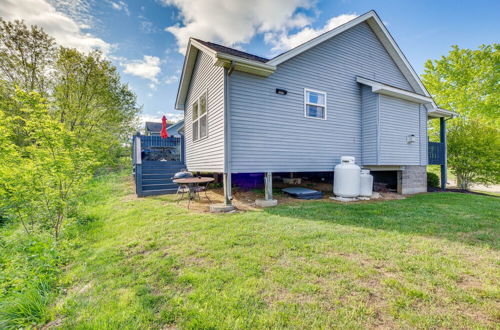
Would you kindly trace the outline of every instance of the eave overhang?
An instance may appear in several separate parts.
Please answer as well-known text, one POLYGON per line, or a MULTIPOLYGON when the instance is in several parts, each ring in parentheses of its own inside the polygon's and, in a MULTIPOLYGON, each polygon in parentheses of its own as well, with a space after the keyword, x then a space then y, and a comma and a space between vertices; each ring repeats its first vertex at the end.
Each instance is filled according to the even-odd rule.
POLYGON ((175 105, 176 110, 185 110, 185 102, 198 52, 202 51, 211 57, 214 65, 228 69, 232 67, 235 70, 249 73, 260 76, 266 77, 272 74, 276 70, 276 66, 260 62, 242 58, 237 56, 215 51, 191 38, 188 44, 184 63, 175 105))
POLYGON ((402 99, 421 104, 433 104, 433 101, 431 97, 402 89, 385 84, 365 78, 361 77, 356 77, 356 81, 361 84, 372 87, 372 92, 376 93, 390 96, 402 99))
POLYGON ((457 117, 460 115, 459 114, 453 111, 448 110, 439 108, 436 108, 428 112, 428 118, 452 118, 457 117))

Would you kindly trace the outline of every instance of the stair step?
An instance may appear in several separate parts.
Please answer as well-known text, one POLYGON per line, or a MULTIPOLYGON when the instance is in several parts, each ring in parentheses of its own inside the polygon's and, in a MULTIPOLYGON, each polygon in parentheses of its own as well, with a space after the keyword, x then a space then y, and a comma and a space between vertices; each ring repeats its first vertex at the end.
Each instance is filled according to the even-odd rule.
POLYGON ((177 191, 177 189, 162 189, 158 190, 153 190, 143 191, 142 195, 140 196, 149 196, 160 195, 175 194, 177 191))
POLYGON ((149 174, 143 173, 143 176, 142 174, 143 181, 146 180, 155 180, 159 179, 168 180, 172 181, 172 177, 173 177, 175 173, 159 173, 149 174))
POLYGON ((142 173, 145 174, 170 174, 172 175, 182 170, 180 169, 143 169, 142 173))
POLYGON ((166 179, 159 178, 161 179, 155 178, 143 178, 142 183, 143 185, 160 184, 175 184, 170 178, 166 179))
POLYGON ((144 191, 149 190, 155 190, 172 189, 177 189, 177 185, 175 184, 146 184, 148 185, 143 184, 142 186, 142 190, 144 191))

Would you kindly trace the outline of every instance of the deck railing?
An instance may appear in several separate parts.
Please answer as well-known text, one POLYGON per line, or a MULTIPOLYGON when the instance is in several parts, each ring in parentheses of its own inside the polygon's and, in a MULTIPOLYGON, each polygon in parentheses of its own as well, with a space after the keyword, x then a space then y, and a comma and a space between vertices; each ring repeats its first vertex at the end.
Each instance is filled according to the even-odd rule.
POLYGON ((428 145, 428 164, 431 165, 444 165, 445 163, 445 147, 444 143, 436 142, 429 142, 428 145))

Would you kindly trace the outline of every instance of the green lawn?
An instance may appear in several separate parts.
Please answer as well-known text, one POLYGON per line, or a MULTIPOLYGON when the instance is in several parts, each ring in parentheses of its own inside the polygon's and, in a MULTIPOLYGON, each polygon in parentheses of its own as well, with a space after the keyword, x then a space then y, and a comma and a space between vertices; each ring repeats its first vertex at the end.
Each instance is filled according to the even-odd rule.
POLYGON ((194 213, 172 203, 172 197, 134 198, 129 184, 123 176, 115 175, 95 181, 91 192, 85 196, 88 216, 93 222, 85 225, 84 237, 77 240, 69 263, 61 277, 66 288, 51 308, 52 319, 64 328, 281 328, 377 327, 460 328, 496 328, 500 320, 499 231, 500 224, 499 213, 500 199, 494 197, 447 193, 424 194, 400 200, 373 203, 341 205, 330 201, 314 201, 250 212, 218 215, 194 213))

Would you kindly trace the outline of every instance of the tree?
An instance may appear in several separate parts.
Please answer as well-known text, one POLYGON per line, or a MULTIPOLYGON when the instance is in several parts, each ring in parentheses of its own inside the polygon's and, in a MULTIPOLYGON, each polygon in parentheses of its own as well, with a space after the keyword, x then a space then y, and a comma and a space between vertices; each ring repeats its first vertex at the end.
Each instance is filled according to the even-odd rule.
POLYGON ((87 148, 80 145, 73 132, 68 131, 59 121, 53 119, 49 113, 47 102, 35 92, 28 93, 17 89, 15 100, 23 105, 22 111, 28 115, 21 117, 8 117, 0 110, 0 205, 6 212, 19 220, 28 234, 48 228, 52 230, 54 237, 57 239, 72 202, 85 183, 91 176, 96 164, 92 152, 87 148), (18 145, 15 140, 18 133, 17 127, 19 122, 23 122, 22 128, 30 143, 26 145, 18 145))
POLYGON ((0 72, 4 80, 10 82, 11 86, 17 86, 24 90, 31 91, 37 91, 43 95, 47 94, 49 87, 48 78, 52 64, 56 51, 56 45, 54 39, 44 32, 43 29, 36 26, 27 27, 23 21, 17 21, 11 22, 5 21, 0 18, 0 72))
MULTIPOLYGON (((435 100, 441 107, 457 112, 461 117, 448 121, 448 158, 451 171, 457 176, 457 180, 462 189, 469 189, 471 183, 498 183, 500 178, 499 171, 500 158, 498 152, 500 116, 500 44, 481 45, 478 50, 461 49, 454 45, 448 55, 434 61, 428 60, 425 65, 425 72, 422 76, 423 82, 435 100)), ((431 129, 430 136, 437 136, 438 128, 437 121, 432 121, 430 125, 431 129)))
POLYGON ((478 50, 462 49, 455 45, 447 56, 443 56, 437 61, 428 60, 425 64, 425 73, 421 76, 426 87, 440 106, 446 109, 452 110, 467 118, 478 117, 490 123, 499 124, 500 114, 500 65, 500 44, 481 45, 478 50))
POLYGON ((60 47, 55 65, 55 84, 54 95, 55 103, 54 116, 70 130, 84 143, 95 152, 97 158, 106 163, 112 162, 116 152, 135 130, 137 115, 140 109, 136 105, 136 98, 127 85, 120 83, 120 77, 115 67, 108 61, 102 58, 101 52, 95 51, 88 54, 83 54, 74 49, 60 47))
POLYGON ((448 132, 448 162, 452 172, 457 176, 457 181, 461 189, 468 190, 471 183, 491 184, 500 182, 500 130, 477 119, 471 119, 455 118, 453 123, 448 132))

